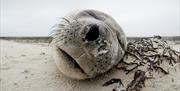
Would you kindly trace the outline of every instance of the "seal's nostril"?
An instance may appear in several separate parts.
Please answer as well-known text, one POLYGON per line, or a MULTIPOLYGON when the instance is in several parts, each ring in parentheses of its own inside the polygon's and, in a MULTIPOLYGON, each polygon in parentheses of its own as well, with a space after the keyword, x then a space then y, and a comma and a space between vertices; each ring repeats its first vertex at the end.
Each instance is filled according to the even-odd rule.
POLYGON ((87 41, 92 41, 96 40, 99 36, 99 29, 98 25, 92 25, 90 28, 89 32, 86 34, 85 39, 89 40, 87 41))

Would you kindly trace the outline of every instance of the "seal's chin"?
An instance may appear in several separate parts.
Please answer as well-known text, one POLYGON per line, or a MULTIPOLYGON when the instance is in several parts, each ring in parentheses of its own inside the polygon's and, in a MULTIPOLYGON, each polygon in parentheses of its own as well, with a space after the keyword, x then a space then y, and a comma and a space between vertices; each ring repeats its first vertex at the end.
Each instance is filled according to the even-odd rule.
POLYGON ((72 57, 72 56, 62 49, 61 48, 57 48, 59 49, 59 52, 60 50, 62 54, 67 58, 66 61, 68 61, 72 63, 73 65, 74 63, 74 67, 79 69, 79 71, 80 69, 82 73, 85 73, 83 69, 81 68, 77 62, 77 60, 72 57))
POLYGON ((53 55, 52 55, 59 70, 65 75, 72 78, 77 79, 85 79, 89 78, 89 77, 80 66, 77 62, 76 58, 73 58, 72 55, 71 55, 67 52, 61 48, 57 47, 53 47, 52 50, 53 55))

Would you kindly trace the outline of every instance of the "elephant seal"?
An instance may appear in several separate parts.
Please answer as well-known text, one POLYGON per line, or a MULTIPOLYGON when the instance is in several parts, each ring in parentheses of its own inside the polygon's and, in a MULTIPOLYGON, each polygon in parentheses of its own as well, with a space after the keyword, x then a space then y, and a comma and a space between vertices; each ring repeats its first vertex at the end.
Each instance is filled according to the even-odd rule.
POLYGON ((65 75, 71 78, 78 79, 85 79, 92 78, 109 70, 121 60, 127 48, 127 43, 125 34, 115 20, 110 16, 102 12, 94 10, 79 10, 81 11, 77 11, 70 13, 66 16, 62 18, 61 19, 52 29, 52 31, 51 35, 53 38, 51 43, 52 51, 52 55, 59 70, 65 75))

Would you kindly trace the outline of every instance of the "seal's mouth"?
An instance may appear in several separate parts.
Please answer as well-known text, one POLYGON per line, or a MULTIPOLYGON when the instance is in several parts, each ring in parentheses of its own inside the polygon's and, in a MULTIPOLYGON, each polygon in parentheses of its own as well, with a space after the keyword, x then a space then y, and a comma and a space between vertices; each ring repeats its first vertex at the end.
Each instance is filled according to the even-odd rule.
POLYGON ((62 49, 60 48, 58 48, 59 52, 60 50, 63 55, 64 56, 68 59, 65 61, 68 61, 73 64, 74 67, 72 68, 77 68, 83 73, 87 75, 85 72, 80 66, 77 62, 77 60, 72 57, 72 56, 62 49))

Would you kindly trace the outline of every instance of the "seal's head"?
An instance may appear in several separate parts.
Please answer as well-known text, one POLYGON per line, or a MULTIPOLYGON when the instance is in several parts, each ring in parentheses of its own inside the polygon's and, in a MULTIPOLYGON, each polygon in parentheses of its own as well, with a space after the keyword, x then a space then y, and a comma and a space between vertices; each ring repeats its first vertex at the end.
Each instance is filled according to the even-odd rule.
POLYGON ((62 73, 69 77, 77 79, 85 79, 94 77, 107 71, 113 67, 115 65, 121 60, 125 52, 126 48, 126 38, 124 33, 120 27, 113 18, 106 14, 98 11, 92 10, 81 10, 83 11, 79 11, 73 12, 62 18, 60 22, 53 27, 52 38, 53 36, 52 45, 52 54, 57 66, 62 73))

